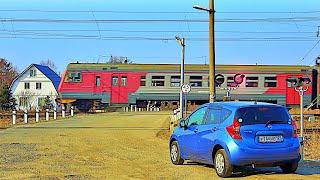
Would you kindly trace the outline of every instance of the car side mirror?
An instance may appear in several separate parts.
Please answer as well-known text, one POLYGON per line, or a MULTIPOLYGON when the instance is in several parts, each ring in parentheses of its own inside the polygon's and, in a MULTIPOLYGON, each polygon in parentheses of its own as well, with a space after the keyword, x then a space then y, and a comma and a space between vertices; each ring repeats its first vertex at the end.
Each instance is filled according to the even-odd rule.
POLYGON ((186 120, 184 119, 182 119, 179 124, 180 128, 187 128, 186 120))

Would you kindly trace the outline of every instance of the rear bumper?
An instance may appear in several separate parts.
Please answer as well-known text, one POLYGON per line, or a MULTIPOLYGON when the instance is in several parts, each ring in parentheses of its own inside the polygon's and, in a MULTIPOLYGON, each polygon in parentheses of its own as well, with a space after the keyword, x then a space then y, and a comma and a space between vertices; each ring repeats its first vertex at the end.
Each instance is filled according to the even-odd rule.
POLYGON ((262 149, 240 148, 235 142, 230 150, 230 147, 229 149, 230 157, 231 164, 239 166, 252 165, 250 164, 263 165, 272 165, 274 166, 282 164, 287 162, 291 162, 295 161, 296 162, 300 161, 299 143, 295 143, 295 145, 291 147, 284 148, 270 149, 262 149))

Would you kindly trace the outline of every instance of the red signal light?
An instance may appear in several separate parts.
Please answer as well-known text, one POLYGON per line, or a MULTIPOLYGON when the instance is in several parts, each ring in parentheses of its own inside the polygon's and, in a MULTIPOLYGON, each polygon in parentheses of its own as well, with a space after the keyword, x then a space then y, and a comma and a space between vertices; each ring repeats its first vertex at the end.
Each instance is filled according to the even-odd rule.
POLYGON ((244 80, 245 75, 241 74, 236 74, 234 77, 234 82, 239 85, 240 84, 242 84, 244 80))

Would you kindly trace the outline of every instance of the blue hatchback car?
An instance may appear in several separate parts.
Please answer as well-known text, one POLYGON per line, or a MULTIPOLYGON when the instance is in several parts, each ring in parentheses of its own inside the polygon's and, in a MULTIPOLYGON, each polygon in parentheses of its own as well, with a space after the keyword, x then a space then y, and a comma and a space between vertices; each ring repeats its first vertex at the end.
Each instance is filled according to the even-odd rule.
POLYGON ((246 102, 218 102, 205 104, 199 107, 190 115, 186 118, 180 121, 179 126, 174 131, 170 139, 170 155, 172 163, 178 165, 183 164, 185 160, 189 160, 202 163, 214 165, 217 174, 221 177, 228 177, 232 175, 233 168, 237 166, 280 166, 284 173, 292 173, 296 171, 300 157, 300 145, 297 133, 297 128, 296 124, 291 118, 286 108, 282 106, 268 103, 246 102))

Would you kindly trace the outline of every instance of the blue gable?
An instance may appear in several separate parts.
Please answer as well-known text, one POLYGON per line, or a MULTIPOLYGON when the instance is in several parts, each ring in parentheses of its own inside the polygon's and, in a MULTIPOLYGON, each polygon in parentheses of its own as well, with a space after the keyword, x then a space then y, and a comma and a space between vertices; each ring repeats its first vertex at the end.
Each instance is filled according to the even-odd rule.
POLYGON ((50 79, 54 85, 55 89, 58 90, 59 84, 61 79, 59 75, 52 70, 52 69, 47 66, 35 64, 33 64, 37 69, 41 71, 44 75, 50 79))

